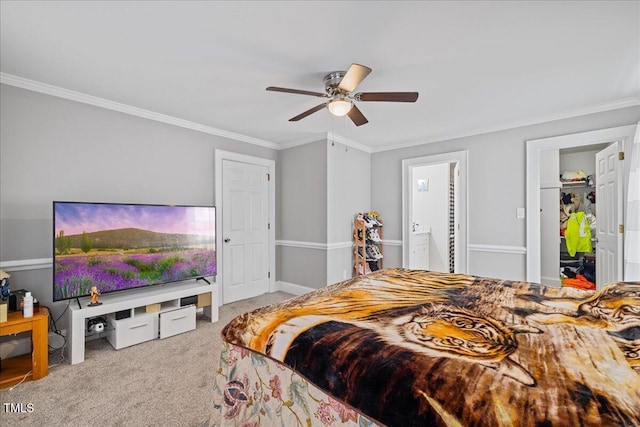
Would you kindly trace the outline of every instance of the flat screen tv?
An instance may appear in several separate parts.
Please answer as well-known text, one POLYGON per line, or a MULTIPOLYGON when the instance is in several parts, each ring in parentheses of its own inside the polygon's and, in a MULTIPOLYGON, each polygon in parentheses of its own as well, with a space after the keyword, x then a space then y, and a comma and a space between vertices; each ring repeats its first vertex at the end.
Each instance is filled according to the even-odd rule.
POLYGON ((216 275, 215 227, 216 223, 215 207, 106 203, 96 203, 53 201, 53 225, 54 229, 53 248, 53 301, 89 296, 94 285, 101 294, 216 275))

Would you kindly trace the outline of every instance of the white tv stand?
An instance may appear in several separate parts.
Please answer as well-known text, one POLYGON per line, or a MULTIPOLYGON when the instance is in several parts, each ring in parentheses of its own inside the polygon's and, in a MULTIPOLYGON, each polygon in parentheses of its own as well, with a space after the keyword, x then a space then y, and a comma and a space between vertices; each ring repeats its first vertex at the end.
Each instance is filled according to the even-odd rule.
POLYGON ((207 284, 203 281, 190 280, 185 282, 179 282, 147 288, 131 290, 102 296, 100 300, 103 304, 96 306, 89 306, 87 297, 82 299, 80 308, 76 301, 71 301, 69 306, 67 332, 66 336, 67 342, 67 355, 71 364, 77 364, 84 361, 85 351, 85 334, 87 319, 114 313, 125 310, 131 310, 133 317, 136 312, 144 309, 147 305, 156 304, 172 307, 180 308, 180 299, 185 297, 210 295, 211 304, 202 308, 205 315, 212 323, 218 321, 218 308, 219 304, 217 287, 216 283, 207 284))

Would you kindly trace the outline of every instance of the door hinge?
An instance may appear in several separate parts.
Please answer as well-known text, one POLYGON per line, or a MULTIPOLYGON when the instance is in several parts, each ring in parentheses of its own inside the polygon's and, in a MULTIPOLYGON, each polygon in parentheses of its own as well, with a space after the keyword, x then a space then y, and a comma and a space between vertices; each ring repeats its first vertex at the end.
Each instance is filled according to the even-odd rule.
POLYGON ((269 271, 268 273, 268 278, 272 277, 271 276, 271 274, 269 271))
POLYGON ((619 152, 618 157, 619 160, 624 160, 625 157, 624 152, 620 151, 622 152, 619 152))
POLYGON ((270 230, 270 223, 268 223, 267 226, 268 230, 270 230))
POLYGON ((625 225, 621 224, 619 226, 619 233, 624 233, 624 226, 625 225))
POLYGON ((270 181, 270 174, 269 173, 265 174, 267 175, 267 180, 270 181))

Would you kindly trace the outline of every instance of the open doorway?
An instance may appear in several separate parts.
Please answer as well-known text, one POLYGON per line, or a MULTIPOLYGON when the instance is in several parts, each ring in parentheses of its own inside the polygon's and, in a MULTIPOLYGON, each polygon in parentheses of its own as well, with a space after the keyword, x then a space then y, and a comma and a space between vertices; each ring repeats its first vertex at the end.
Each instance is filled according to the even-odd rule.
POLYGON ((545 150, 541 154, 541 170, 542 182, 540 192, 541 284, 553 286, 562 286, 570 283, 589 289, 596 289, 596 252, 597 246, 596 228, 597 209, 605 206, 596 205, 596 160, 598 153, 610 144, 604 143, 558 149, 545 150), (583 224, 579 229, 574 226, 583 224))
POLYGON ((403 267, 444 272, 466 273, 467 269, 467 150, 403 160, 403 267))
MULTIPOLYGON (((558 282, 559 269, 553 265, 548 272, 543 270, 543 265, 552 265, 542 261, 544 257, 559 258, 554 254, 559 252, 560 240, 557 228, 558 220, 546 221, 550 218, 542 215, 541 211, 556 209, 559 196, 558 189, 562 188, 559 178, 559 152, 568 153, 611 146, 622 152, 632 140, 635 129, 634 125, 549 138, 527 141, 527 209, 529 213, 527 221, 527 281, 547 283, 554 280, 558 282), (548 199, 549 194, 554 195, 548 199), (550 223, 550 228, 545 225, 550 223)), ((600 224, 608 224, 616 230, 616 251, 613 269, 609 270, 609 276, 622 280, 622 241, 624 234, 618 232, 618 224, 622 224, 624 192, 626 183, 621 177, 627 175, 621 172, 618 181, 618 188, 615 202, 606 201, 599 196, 600 205, 596 204, 596 208, 610 207, 609 212, 596 217, 600 224)), ((598 287, 608 280, 603 277, 595 282, 598 287)), ((596 267, 596 271, 605 271, 608 269, 596 267)), ((623 164, 620 170, 627 170, 623 164)), ((600 257, 601 262, 607 257, 600 257)), ((600 193, 604 198, 604 190, 600 193)))

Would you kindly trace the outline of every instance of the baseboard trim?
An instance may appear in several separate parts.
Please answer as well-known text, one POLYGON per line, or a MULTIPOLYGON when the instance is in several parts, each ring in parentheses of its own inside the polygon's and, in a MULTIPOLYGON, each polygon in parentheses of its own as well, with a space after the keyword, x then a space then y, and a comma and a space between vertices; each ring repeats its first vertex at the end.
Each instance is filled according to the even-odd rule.
POLYGON ((312 291, 318 290, 317 289, 309 287, 281 281, 276 281, 276 284, 274 292, 279 291, 286 292, 295 295, 302 295, 312 291))
POLYGON ((541 283, 548 284, 549 284, 549 286, 561 287, 562 285, 562 281, 557 277, 541 277, 541 283))

